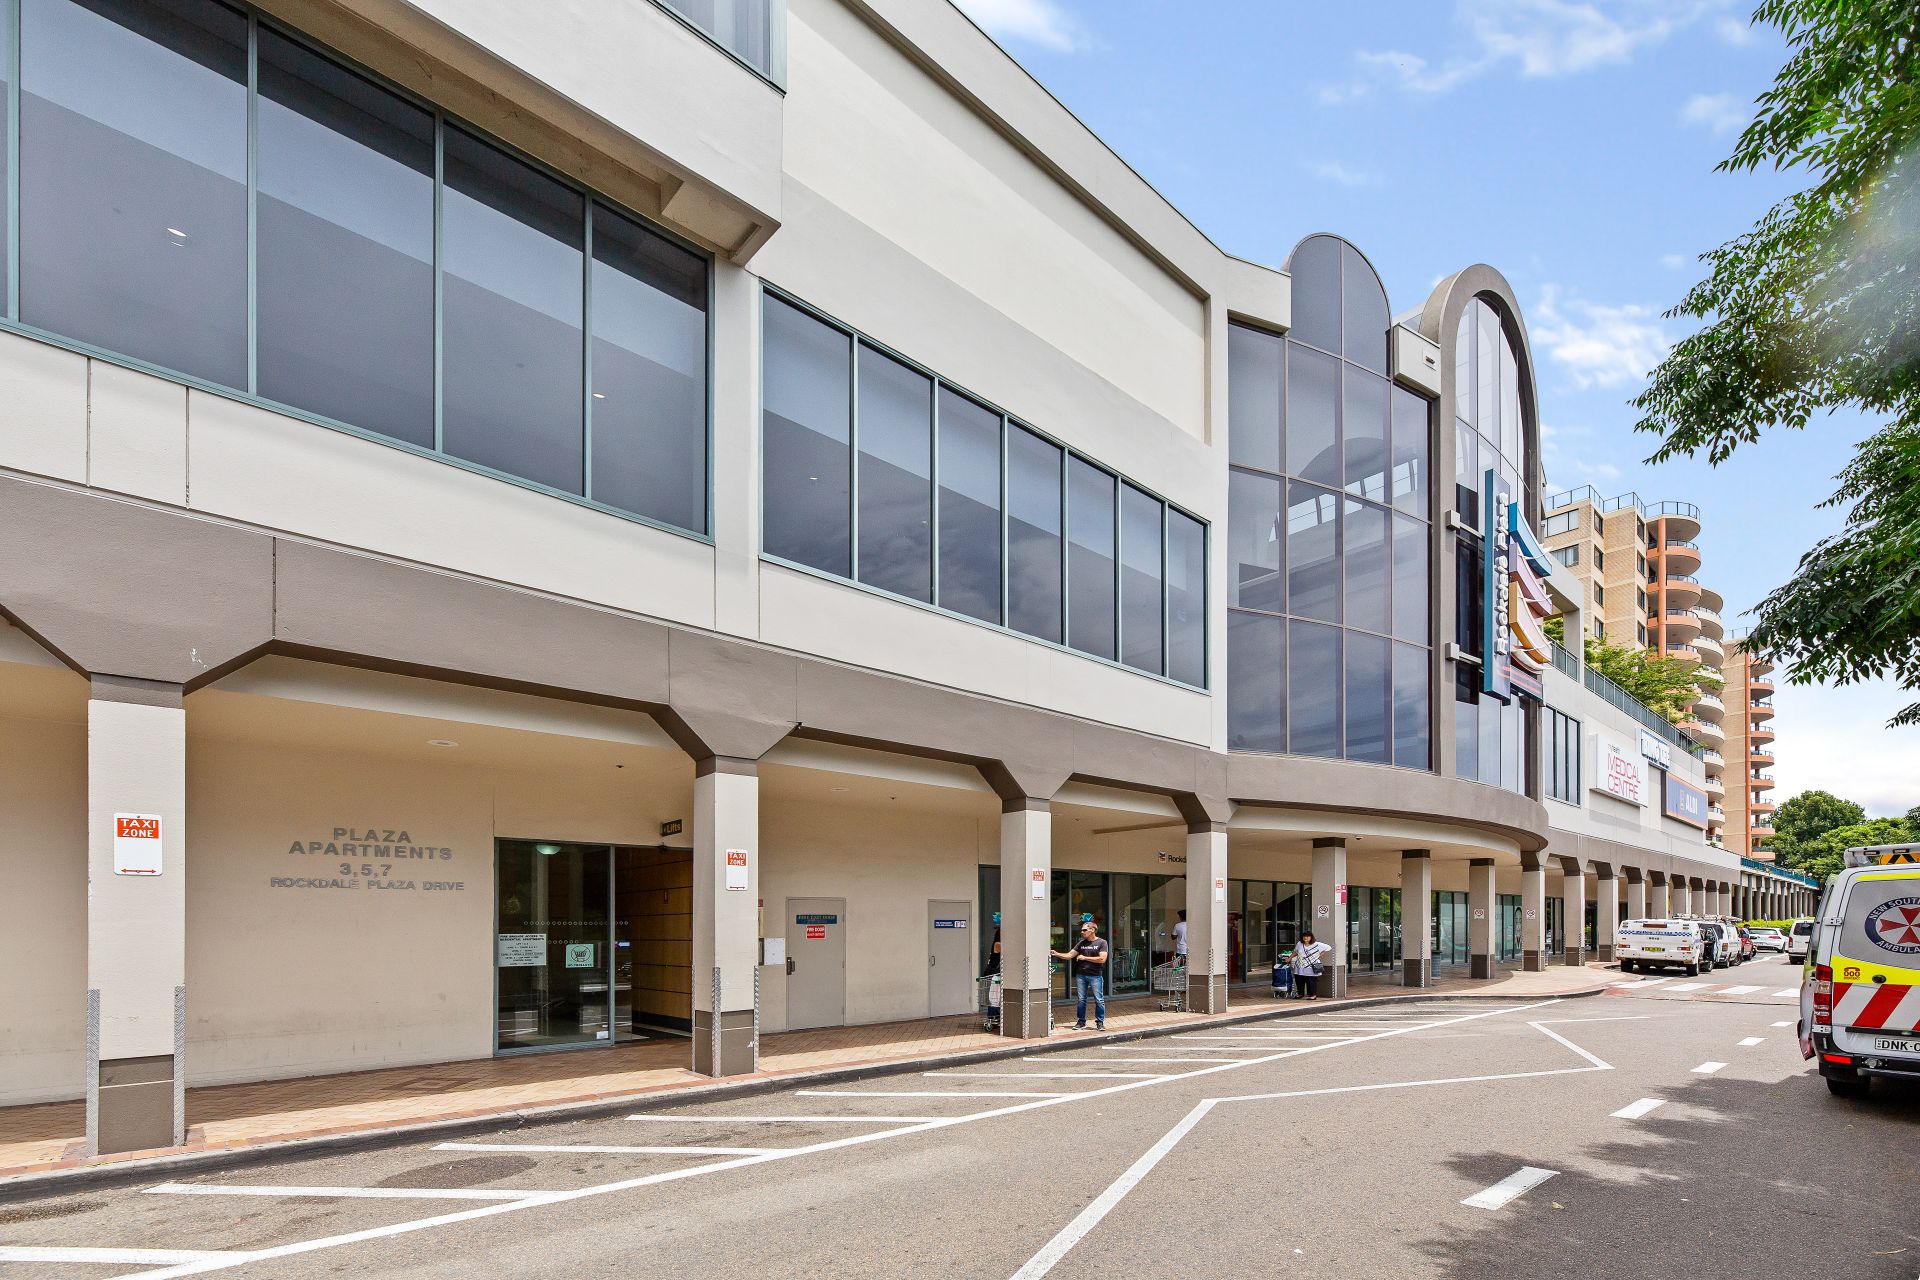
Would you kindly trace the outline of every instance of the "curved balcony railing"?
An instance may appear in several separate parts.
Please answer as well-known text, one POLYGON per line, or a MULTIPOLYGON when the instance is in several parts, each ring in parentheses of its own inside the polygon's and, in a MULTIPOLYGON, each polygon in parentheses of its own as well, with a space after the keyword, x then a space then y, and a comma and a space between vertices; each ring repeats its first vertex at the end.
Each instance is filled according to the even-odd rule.
POLYGON ((1683 516, 1697 520, 1701 517, 1698 505, 1682 501, 1665 501, 1642 507, 1643 514, 1651 518, 1659 518, 1669 516, 1683 516))
POLYGON ((1699 544, 1695 541, 1683 539, 1665 539, 1664 547, 1670 549, 1690 550, 1696 552, 1700 550, 1699 544))
POLYGON ((1697 577, 1688 574, 1670 573, 1665 576, 1665 582, 1681 584, 1697 587, 1699 583, 1697 577))
POLYGON ((1699 755, 1704 764, 1724 766, 1724 756, 1717 750, 1706 748, 1699 755))

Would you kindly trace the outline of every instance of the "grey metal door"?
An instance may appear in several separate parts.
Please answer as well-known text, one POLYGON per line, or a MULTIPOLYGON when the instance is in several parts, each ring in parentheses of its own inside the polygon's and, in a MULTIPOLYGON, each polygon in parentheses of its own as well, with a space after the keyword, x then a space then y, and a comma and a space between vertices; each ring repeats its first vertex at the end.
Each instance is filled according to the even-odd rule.
POLYGON ((928 905, 928 946, 929 1016, 939 1016, 969 1012, 974 1006, 975 977, 969 901, 929 900, 928 905))
POLYGON ((786 930, 788 963, 787 990, 787 1025, 790 1030, 845 1025, 845 899, 831 898, 790 898, 786 900, 786 930))

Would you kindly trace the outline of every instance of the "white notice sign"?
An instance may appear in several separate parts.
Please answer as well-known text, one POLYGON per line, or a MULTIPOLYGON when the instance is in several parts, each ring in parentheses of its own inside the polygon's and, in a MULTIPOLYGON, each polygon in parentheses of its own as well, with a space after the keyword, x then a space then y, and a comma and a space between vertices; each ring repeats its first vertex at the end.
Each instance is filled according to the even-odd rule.
POLYGON ((119 875, 159 875, 162 869, 162 817, 156 814, 115 813, 114 818, 113 849, 113 872, 119 875))
POLYGON ((726 872, 725 887, 727 891, 744 891, 748 889, 749 866, 747 850, 729 849, 726 853, 726 872))
POLYGON ((1045 871, 1036 869, 1031 872, 1031 888, 1030 897, 1034 900, 1043 900, 1047 895, 1047 875, 1045 871))
POLYGON ((1226 899, 1226 889, 1227 883, 1224 878, 1216 878, 1213 883, 1214 899, 1215 903, 1224 903, 1226 899))
POLYGON ((543 933, 498 934, 498 966, 502 968, 515 967, 541 967, 547 964, 547 936, 543 933))

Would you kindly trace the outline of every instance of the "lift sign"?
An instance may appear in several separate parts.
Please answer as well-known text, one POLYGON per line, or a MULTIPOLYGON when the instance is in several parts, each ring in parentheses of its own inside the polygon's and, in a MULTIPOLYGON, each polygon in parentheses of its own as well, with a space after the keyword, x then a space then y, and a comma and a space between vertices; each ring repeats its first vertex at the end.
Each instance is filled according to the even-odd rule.
POLYGON ((162 868, 162 819, 160 815, 116 813, 114 817, 113 854, 113 872, 119 875, 159 875, 162 868))

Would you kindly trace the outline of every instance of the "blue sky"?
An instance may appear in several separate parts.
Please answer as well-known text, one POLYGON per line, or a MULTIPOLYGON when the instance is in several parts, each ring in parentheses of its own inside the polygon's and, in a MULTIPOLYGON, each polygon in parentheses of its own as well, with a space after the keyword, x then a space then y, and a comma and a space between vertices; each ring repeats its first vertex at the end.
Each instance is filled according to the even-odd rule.
MULTIPOLYGON (((1719 0, 1376 0, 1346 5, 1280 0, 958 0, 1029 71, 1225 251, 1278 266, 1301 236, 1326 229, 1348 236, 1381 271, 1395 314, 1421 304, 1438 278, 1475 261, 1497 266, 1516 287, 1536 354, 1549 485, 1695 501, 1703 510, 1703 580, 1724 593, 1728 628, 1788 575, 1801 554, 1842 523, 1839 512, 1818 507, 1870 422, 1850 414, 1802 432, 1776 432, 1717 468, 1690 461, 1646 466, 1655 438, 1633 433, 1629 399, 1682 326, 1660 317, 1699 276, 1695 256, 1746 229, 1771 202, 1800 185, 1791 175, 1714 173, 1785 57, 1777 31, 1749 27, 1750 3, 1719 0)), ((1882 727, 1910 698, 1884 681, 1844 688, 1779 688, 1777 797, 1816 786, 1862 802, 1876 816, 1920 804, 1920 731, 1882 727)))

